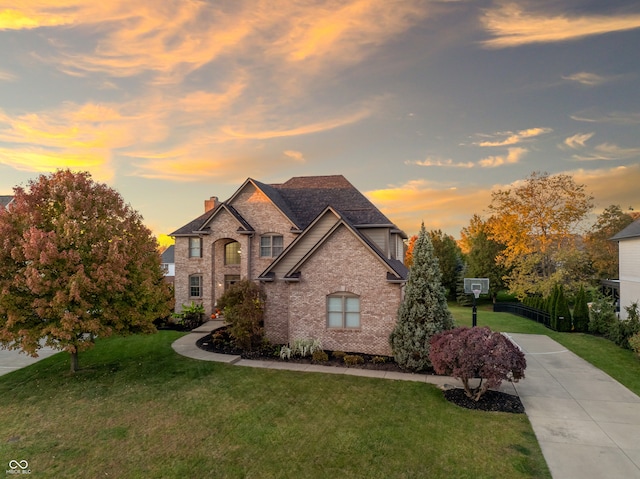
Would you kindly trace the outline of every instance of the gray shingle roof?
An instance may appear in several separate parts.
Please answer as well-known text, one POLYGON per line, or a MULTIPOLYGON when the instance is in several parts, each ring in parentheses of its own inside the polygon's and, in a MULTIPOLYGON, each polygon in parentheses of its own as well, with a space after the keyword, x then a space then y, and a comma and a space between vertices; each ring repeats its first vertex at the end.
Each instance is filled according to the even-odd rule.
POLYGON ((392 225, 389 219, 378 210, 373 204, 342 175, 327 176, 295 177, 280 185, 270 185, 276 190, 289 206, 294 216, 292 219, 301 229, 305 229, 317 215, 321 213, 327 206, 331 206, 339 212, 354 225, 377 224, 392 225))
POLYGON ((174 245, 171 245, 162 253, 161 258, 161 262, 166 264, 175 263, 175 249, 174 245))
MULTIPOLYGON (((393 226, 390 220, 376 208, 373 204, 342 175, 295 177, 282 184, 267 184, 251 180, 300 230, 304 230, 327 206, 331 206, 353 225, 384 225, 393 226)), ((194 231, 199 231, 215 212, 215 209, 202 215, 175 231, 170 235, 190 234, 194 231)))
POLYGON ((0 195, 0 207, 4 209, 6 209, 8 206, 12 201, 14 197, 10 195, 0 195))
POLYGON ((625 228, 621 231, 610 239, 615 241, 620 240, 637 237, 640 237, 640 218, 630 224, 625 228))

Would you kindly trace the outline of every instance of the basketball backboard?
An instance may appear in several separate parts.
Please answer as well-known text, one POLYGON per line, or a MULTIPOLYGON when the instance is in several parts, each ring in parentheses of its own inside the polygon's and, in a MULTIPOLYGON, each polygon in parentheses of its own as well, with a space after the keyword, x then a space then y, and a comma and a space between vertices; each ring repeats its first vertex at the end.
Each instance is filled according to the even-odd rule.
POLYGON ((467 294, 474 294, 475 298, 478 298, 480 294, 489 294, 489 278, 464 278, 464 292, 467 294))

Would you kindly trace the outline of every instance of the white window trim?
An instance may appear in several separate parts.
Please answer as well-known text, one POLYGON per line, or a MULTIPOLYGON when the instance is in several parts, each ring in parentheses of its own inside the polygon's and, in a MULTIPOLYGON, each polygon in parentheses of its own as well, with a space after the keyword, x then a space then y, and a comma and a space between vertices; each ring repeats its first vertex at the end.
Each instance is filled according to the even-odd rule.
POLYGON ((191 274, 193 275, 189 275, 188 280, 189 294, 189 298, 202 298, 203 296, 203 278, 202 274, 191 274), (199 288, 199 292, 200 294, 196 296, 192 295, 192 282, 192 278, 198 278, 199 280, 199 284, 197 287, 199 288))
POLYGON ((188 252, 189 258, 202 258, 203 256, 203 242, 201 237, 190 237, 189 239, 188 252), (195 249, 195 248, 192 247, 192 241, 194 240, 198 240, 199 245, 198 250, 198 255, 193 254, 195 249))

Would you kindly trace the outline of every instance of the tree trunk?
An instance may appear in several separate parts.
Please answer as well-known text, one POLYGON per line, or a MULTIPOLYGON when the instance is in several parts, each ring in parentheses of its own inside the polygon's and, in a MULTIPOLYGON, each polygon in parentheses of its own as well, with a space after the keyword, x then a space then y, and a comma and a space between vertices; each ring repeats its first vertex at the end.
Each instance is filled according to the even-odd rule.
POLYGON ((78 352, 77 350, 74 352, 70 352, 70 372, 73 373, 77 372, 79 368, 78 352))

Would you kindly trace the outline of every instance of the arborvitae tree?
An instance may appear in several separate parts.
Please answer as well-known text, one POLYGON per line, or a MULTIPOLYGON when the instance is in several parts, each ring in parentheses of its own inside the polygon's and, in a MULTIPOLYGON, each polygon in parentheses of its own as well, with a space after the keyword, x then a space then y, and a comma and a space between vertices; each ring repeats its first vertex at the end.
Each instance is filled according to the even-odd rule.
POLYGON ((574 331, 579 332, 587 332, 589 324, 589 312, 586 294, 582 285, 580 288, 576 297, 573 314, 573 323, 574 331))
POLYGON ((556 316, 556 321, 557 326, 556 330, 560 332, 570 332, 572 328, 571 315, 566 298, 564 294, 564 288, 560 285, 558 288, 558 292, 555 305, 554 312, 556 316))
POLYGON ((433 246, 423 223, 413 250, 413 261, 405 291, 404 300, 399 309, 397 323, 390 336, 390 343, 396 362, 405 369, 413 371, 421 371, 431 367, 429 356, 430 347, 429 342, 432 336, 442 331, 453 328, 453 318, 448 308, 440 270, 437 259, 434 255, 433 246))
POLYGON ((547 309, 549 313, 550 317, 550 328, 557 331, 557 317, 555 309, 558 293, 558 285, 556 284, 553 289, 547 301, 547 309))

